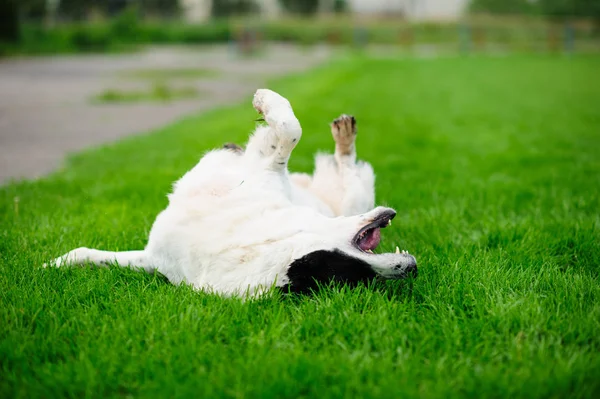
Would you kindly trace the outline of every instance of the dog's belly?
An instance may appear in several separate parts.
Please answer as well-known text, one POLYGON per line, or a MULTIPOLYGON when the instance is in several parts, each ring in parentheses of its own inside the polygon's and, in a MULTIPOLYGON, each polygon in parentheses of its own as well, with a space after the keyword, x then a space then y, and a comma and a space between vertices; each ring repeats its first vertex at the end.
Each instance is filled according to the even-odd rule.
POLYGON ((286 268, 291 264, 299 242, 295 236, 311 227, 311 220, 333 217, 331 209, 310 192, 291 184, 286 174, 274 174, 270 171, 254 172, 245 168, 240 156, 227 151, 216 151, 206 155, 199 164, 176 183, 167 208, 157 218, 151 230, 146 251, 157 270, 175 284, 186 283, 198 288, 233 294, 245 290, 253 291, 274 285, 282 286, 287 283, 286 268))
POLYGON ((315 212, 307 208, 299 207, 274 199, 258 201, 255 197, 242 203, 228 196, 204 209, 191 202, 175 201, 157 217, 151 230, 146 251, 157 271, 164 275, 174 284, 187 283, 199 288, 232 294, 241 290, 254 290, 286 283, 285 269, 292 262, 296 234, 303 230, 301 225, 307 218, 302 214, 315 212))
POLYGON ((220 150, 208 153, 201 160, 197 166, 187 173, 175 184, 173 193, 168 197, 172 200, 194 200, 199 204, 205 201, 209 202, 215 198, 222 198, 239 194, 246 197, 246 201, 259 201, 276 196, 280 197, 296 205, 309 206, 325 216, 334 217, 334 211, 316 195, 288 176, 262 170, 256 171, 245 162, 241 156, 227 150, 220 150), (245 190, 248 185, 265 188, 249 192, 245 190))

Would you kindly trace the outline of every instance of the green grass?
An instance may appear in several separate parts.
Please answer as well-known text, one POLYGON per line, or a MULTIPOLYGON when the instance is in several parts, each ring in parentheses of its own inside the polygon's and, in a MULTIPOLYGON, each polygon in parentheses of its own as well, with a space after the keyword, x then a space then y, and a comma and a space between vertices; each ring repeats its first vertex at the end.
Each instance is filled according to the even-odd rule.
POLYGON ((270 85, 291 99, 305 133, 291 160, 291 170, 310 171, 315 150, 333 148, 326 123, 342 112, 353 113, 359 121, 358 156, 372 163, 378 175, 377 201, 400 211, 392 228, 384 231, 383 249, 390 250, 397 244, 417 256, 421 274, 412 284, 400 281, 368 287, 327 289, 312 297, 294 299, 277 297, 246 302, 221 298, 170 285, 163 278, 118 268, 42 270, 41 263, 80 245, 116 251, 142 248, 155 215, 166 205, 171 183, 194 165, 203 152, 226 141, 244 142, 256 116, 249 103, 187 119, 143 137, 139 136, 73 156, 64 169, 39 181, 15 183, 0 189, 0 397, 276 397, 485 398, 598 397, 600 393, 600 246, 599 242, 600 140, 600 58, 515 57, 420 60, 349 60, 270 85))
POLYGON ((107 89, 92 98, 92 101, 98 103, 127 103, 160 101, 164 102, 173 101, 178 99, 182 99, 198 97, 198 91, 193 87, 172 87, 163 83, 155 83, 147 90, 133 90, 107 89))
POLYGON ((106 89, 92 97, 92 102, 99 103, 124 103, 153 102, 157 101, 166 102, 182 99, 194 98, 199 96, 199 92, 195 87, 189 86, 184 87, 171 85, 171 82, 179 80, 193 80, 212 77, 216 76, 216 71, 194 68, 151 68, 149 69, 140 69, 123 72, 118 76, 128 79, 147 81, 149 85, 147 89, 143 90, 137 89, 118 89, 112 88, 106 89))
POLYGON ((148 69, 140 69, 127 71, 121 74, 122 77, 147 80, 157 80, 162 81, 172 79, 194 79, 214 77, 217 75, 217 71, 207 69, 191 68, 150 68, 148 69))

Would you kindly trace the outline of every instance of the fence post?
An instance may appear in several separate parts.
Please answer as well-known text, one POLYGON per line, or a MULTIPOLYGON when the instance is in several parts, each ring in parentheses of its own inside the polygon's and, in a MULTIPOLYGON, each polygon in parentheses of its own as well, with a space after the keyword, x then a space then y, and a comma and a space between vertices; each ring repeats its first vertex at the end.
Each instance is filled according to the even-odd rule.
POLYGON ((484 51, 486 46, 486 34, 485 27, 483 26, 473 27, 474 33, 474 35, 475 49, 479 51, 484 51))
POLYGON ((564 47, 565 53, 570 54, 574 53, 574 44, 575 34, 573 26, 567 22, 564 27, 564 47))
POLYGON ((557 31, 557 28, 553 22, 549 27, 548 34, 548 48, 550 52, 555 52, 559 50, 559 35, 557 31))
POLYGON ((253 26, 243 24, 237 32, 236 39, 237 48, 239 53, 245 56, 252 55, 258 50, 258 45, 259 35, 257 30, 253 26))
POLYGON ((367 45, 368 41, 368 34, 367 30, 363 27, 359 26, 354 28, 354 43, 356 47, 361 48, 365 47, 367 45))
POLYGON ((399 33, 399 40, 401 45, 409 50, 411 50, 413 46, 414 42, 414 34, 411 25, 406 26, 406 27, 401 29, 399 33))
POLYGON ((460 52, 465 54, 470 52, 471 48, 472 39, 471 30, 469 26, 464 23, 459 24, 459 38, 460 52))
POLYGON ((327 43, 330 45, 339 45, 341 42, 341 35, 338 29, 336 28, 332 30, 330 30, 327 34, 327 43))

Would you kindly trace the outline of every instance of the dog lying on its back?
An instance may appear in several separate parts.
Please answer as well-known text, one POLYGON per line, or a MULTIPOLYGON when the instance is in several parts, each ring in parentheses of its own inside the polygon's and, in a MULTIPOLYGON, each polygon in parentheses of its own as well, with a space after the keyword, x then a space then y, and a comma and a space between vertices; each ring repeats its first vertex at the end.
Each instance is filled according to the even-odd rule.
POLYGON ((374 207, 374 172, 368 163, 357 161, 355 148, 356 124, 354 117, 343 115, 330 124, 336 148, 333 155, 317 155, 314 175, 288 173, 287 164, 292 151, 302 137, 301 127, 288 101, 273 91, 262 89, 256 92, 253 103, 255 109, 264 116, 266 126, 257 127, 244 150, 232 144, 206 154, 195 167, 175 183, 167 208, 158 215, 151 230, 146 248, 139 251, 113 252, 84 248, 76 249, 50 262, 54 266, 92 263, 101 266, 113 263, 163 274, 173 284, 188 283, 196 288, 224 294, 256 295, 274 286, 295 292, 306 292, 330 281, 353 283, 369 280, 378 276, 395 279, 417 274, 415 257, 397 248, 395 253, 376 254, 372 252, 380 243, 380 229, 389 226, 396 213, 391 208, 374 207))

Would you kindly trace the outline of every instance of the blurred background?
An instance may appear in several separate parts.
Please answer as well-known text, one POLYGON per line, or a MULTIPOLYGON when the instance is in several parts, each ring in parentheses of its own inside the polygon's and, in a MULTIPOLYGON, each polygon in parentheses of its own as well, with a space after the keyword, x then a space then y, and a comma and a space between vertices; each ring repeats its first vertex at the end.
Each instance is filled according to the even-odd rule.
POLYGON ((67 153, 160 127, 182 116, 242 100, 276 76, 304 70, 327 61, 340 54, 357 53, 381 57, 429 57, 441 55, 484 55, 500 56, 511 53, 570 54, 594 53, 600 51, 600 1, 594 0, 0 0, 0 183, 13 179, 38 177, 55 169, 67 153))
POLYGON ((600 14, 600 3, 596 0, 0 0, 0 41, 2 54, 107 51, 116 51, 139 44, 162 43, 190 44, 261 40, 305 44, 325 43, 336 45, 390 44, 408 49, 421 46, 476 51, 526 50, 531 51, 596 51, 600 14))

